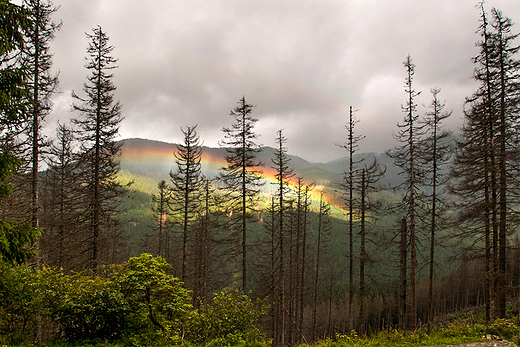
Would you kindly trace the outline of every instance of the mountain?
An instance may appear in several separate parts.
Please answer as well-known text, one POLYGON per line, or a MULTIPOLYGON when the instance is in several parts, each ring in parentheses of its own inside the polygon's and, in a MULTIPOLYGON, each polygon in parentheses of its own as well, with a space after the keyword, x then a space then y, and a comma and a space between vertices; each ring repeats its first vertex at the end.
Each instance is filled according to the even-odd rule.
MULTIPOLYGON (((363 164, 370 165, 376 158, 380 165, 386 167, 386 171, 385 176, 381 179, 380 184, 387 187, 394 187, 400 183, 399 170, 394 164, 392 159, 385 153, 363 153, 359 154, 355 154, 353 160, 359 166, 363 164)), ((349 157, 344 157, 325 163, 317 163, 316 166, 328 171, 341 174, 348 170, 349 161, 349 157)))
MULTIPOLYGON (((174 154, 176 148, 176 144, 150 140, 133 138, 121 141, 120 176, 123 181, 134 181, 130 198, 123 200, 123 209, 127 211, 122 218, 125 223, 129 237, 130 255, 137 255, 143 252, 143 246, 155 220, 152 211, 153 205, 151 195, 157 192, 157 185, 162 180, 170 181, 169 173, 176 170, 174 154)), ((302 177, 306 185, 314 181, 316 188, 310 193, 312 229, 316 229, 318 207, 322 191, 324 200, 330 204, 331 209, 335 259, 341 263, 345 261, 342 246, 345 229, 345 210, 343 197, 347 194, 341 187, 343 171, 348 169, 348 158, 342 158, 325 163, 313 163, 296 156, 288 155, 290 159, 289 165, 294 171, 296 177, 302 177)), ((266 184, 262 188, 260 208, 270 201, 269 193, 276 193, 275 180, 272 159, 276 150, 270 147, 263 147, 256 157, 262 164, 266 184)), ((213 177, 217 175, 220 168, 226 164, 226 148, 213 148, 202 146, 201 169, 206 176, 213 177)), ((385 154, 369 153, 356 155, 356 161, 364 159, 368 166, 375 157, 389 167, 384 184, 397 180, 397 170, 385 154)), ((379 193, 379 198, 387 200, 393 200, 397 197, 392 191, 384 191, 379 193)), ((259 223, 253 227, 252 235, 253 239, 261 233, 261 228, 259 223)), ((383 226, 391 222, 385 221, 386 216, 378 223, 383 226)), ((389 225, 385 228, 389 230, 394 226, 389 225)))
MULTIPOLYGON (((156 192, 158 183, 162 180, 170 181, 169 173, 176 170, 175 156, 176 144, 150 140, 133 138, 121 141, 120 178, 124 181, 133 181, 132 189, 133 191, 132 198, 124 201, 126 212, 123 220, 128 221, 127 226, 130 237, 131 254, 139 254, 141 245, 153 222, 151 194, 156 192)), ((329 171, 326 166, 320 166, 295 156, 288 155, 290 165, 296 176, 302 177, 306 184, 314 183, 318 186, 311 194, 311 202, 314 206, 318 206, 321 190, 325 193, 325 200, 331 204, 333 215, 339 218, 344 218, 344 211, 340 208, 343 204, 339 190, 342 177, 341 171, 329 171)), ((201 171, 209 178, 216 177, 220 168, 226 164, 226 148, 214 148, 202 146, 201 171)), ((263 147, 256 157, 262 165, 266 184, 262 188, 264 193, 275 193, 276 187, 275 170, 271 167, 275 149, 268 147, 263 147)), ((270 199, 265 198, 265 203, 270 199)))
MULTIPOLYGON (((153 189, 161 179, 168 181, 170 171, 175 171, 176 167, 174 155, 176 144, 144 139, 133 138, 122 140, 122 153, 120 161, 121 170, 125 173, 135 176, 147 187, 153 182, 153 189)), ((297 156, 287 155, 290 160, 289 165, 293 170, 295 177, 302 177, 306 185, 311 183, 334 190, 340 189, 343 172, 348 169, 348 156, 325 163, 312 163, 297 156)), ((202 146, 201 170, 206 176, 211 178, 216 176, 220 168, 226 164, 225 158, 226 154, 226 148, 214 148, 202 146)), ((363 159, 365 163, 370 164, 374 158, 387 167, 387 173, 381 185, 394 185, 398 183, 398 170, 393 164, 391 159, 383 153, 365 153, 356 155, 354 159, 357 163, 363 159)), ((269 192, 269 183, 275 183, 273 163, 275 149, 270 147, 262 147, 261 152, 257 154, 257 160, 262 164, 265 177, 267 182, 266 188, 269 192)))

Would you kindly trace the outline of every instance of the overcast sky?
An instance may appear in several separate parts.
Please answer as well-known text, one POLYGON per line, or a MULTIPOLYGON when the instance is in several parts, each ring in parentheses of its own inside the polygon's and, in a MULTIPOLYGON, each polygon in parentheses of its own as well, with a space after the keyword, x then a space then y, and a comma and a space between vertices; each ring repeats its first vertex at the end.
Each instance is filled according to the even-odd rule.
MULTIPOLYGON (((229 113, 243 95, 249 103, 256 105, 253 115, 257 118, 256 129, 259 144, 274 146, 276 131, 283 128, 289 152, 315 162, 323 162, 347 155, 335 144, 345 142, 349 105, 357 110, 357 132, 366 136, 359 151, 384 151, 397 145, 391 134, 404 116, 400 106, 406 101, 404 86, 406 71, 402 63, 410 53, 416 66, 415 89, 422 92, 418 102, 421 114, 431 99, 430 88, 442 88, 440 97, 453 112, 449 125, 453 130, 461 125, 464 99, 475 90, 471 58, 477 54, 476 41, 480 15, 476 0, 294 0, 205 0, 56 0, 55 5, 61 6, 55 16, 64 23, 52 45, 55 69, 60 71, 60 93, 54 96, 54 112, 48 117, 47 132, 55 128, 57 119, 66 123, 71 117, 71 90, 83 96, 82 86, 89 72, 84 68, 87 42, 86 33, 99 24, 109 36, 119 68, 115 71, 116 97, 123 105, 124 120, 120 129, 121 138, 139 137, 176 143, 182 139, 181 126, 198 124, 198 131, 205 145, 216 147, 222 138, 222 128, 233 123, 229 113)), ((520 0, 488 0, 485 5, 489 13, 494 6, 516 23, 520 22, 520 0)), ((520 23, 513 31, 520 32, 520 23)))

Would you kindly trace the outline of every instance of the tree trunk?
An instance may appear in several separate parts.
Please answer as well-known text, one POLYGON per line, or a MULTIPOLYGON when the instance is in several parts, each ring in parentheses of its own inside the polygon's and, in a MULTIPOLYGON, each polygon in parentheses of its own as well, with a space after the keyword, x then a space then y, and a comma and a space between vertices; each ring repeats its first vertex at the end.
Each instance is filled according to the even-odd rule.
POLYGON ((407 329, 407 309, 406 311, 407 303, 407 237, 408 239, 407 230, 407 225, 406 220, 404 217, 401 221, 400 236, 400 284, 399 307, 399 327, 404 330, 407 329))

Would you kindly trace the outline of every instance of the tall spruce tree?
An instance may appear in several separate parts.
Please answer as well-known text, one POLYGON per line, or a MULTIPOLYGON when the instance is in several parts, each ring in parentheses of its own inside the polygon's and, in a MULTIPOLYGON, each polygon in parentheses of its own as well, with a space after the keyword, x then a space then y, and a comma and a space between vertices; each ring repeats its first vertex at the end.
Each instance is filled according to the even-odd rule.
POLYGON ((224 190, 228 192, 229 206, 233 211, 233 226, 241 232, 241 261, 242 279, 241 288, 244 293, 247 288, 247 252, 248 248, 247 241, 247 235, 248 225, 252 219, 258 199, 258 194, 263 183, 263 173, 259 168, 261 164, 256 160, 256 156, 260 151, 260 146, 255 142, 258 136, 254 133, 254 127, 257 119, 252 116, 254 106, 246 102, 244 95, 230 114, 234 120, 232 126, 223 128, 224 139, 220 144, 226 148, 226 161, 227 165, 221 168, 219 177, 222 183, 224 190))
POLYGON ((193 245, 194 261, 194 276, 193 297, 195 301, 195 307, 205 303, 215 285, 218 279, 218 268, 222 266, 217 259, 220 258, 217 252, 218 241, 217 236, 219 214, 215 211, 219 208, 218 199, 215 194, 216 190, 212 185, 212 180, 205 178, 202 185, 202 204, 201 209, 197 217, 197 225, 193 245))
POLYGON ((24 33, 29 28, 28 11, 6 0, 0 0, 0 118, 0 124, 1 148, 4 153, 8 151, 12 153, 14 148, 14 138, 23 130, 23 126, 29 118, 30 112, 28 100, 29 94, 28 81, 30 77, 27 73, 27 69, 20 63, 24 45, 25 44, 24 33))
POLYGON ((402 144, 395 147, 393 151, 387 151, 387 155, 394 160, 395 165, 399 168, 404 177, 404 181, 400 184, 399 188, 405 189, 406 193, 401 205, 407 210, 409 238, 410 260, 410 271, 411 323, 414 328, 417 324, 417 297, 416 288, 417 262, 417 244, 418 198, 420 194, 420 185, 423 174, 418 161, 418 145, 424 130, 424 125, 419 123, 417 111, 416 97, 421 93, 414 90, 413 85, 413 80, 415 72, 415 66, 409 54, 403 64, 406 69, 405 90, 407 97, 407 101, 402 107, 402 111, 406 114, 403 123, 398 123, 398 132, 394 134, 394 138, 402 144))
POLYGON ((439 98, 440 89, 431 88, 432 100, 424 119, 426 130, 426 137, 421 141, 419 154, 422 165, 425 167, 426 175, 425 184, 431 188, 429 217, 430 215, 430 239, 429 262, 428 318, 428 324, 429 328, 433 318, 433 289, 435 258, 436 238, 437 231, 443 226, 447 225, 441 221, 446 219, 446 201, 443 201, 440 189, 446 182, 446 176, 443 172, 443 168, 447 165, 451 155, 452 146, 448 140, 451 133, 443 128, 444 126, 443 121, 447 119, 453 113, 443 111, 445 104, 440 102, 439 98))
POLYGON ((114 101, 114 94, 116 87, 112 81, 113 77, 112 70, 116 68, 116 60, 111 54, 114 48, 109 43, 109 38, 99 25, 91 34, 86 34, 90 42, 87 48, 87 62, 85 66, 91 72, 82 88, 87 97, 83 98, 73 92, 72 96, 78 103, 73 103, 73 110, 79 112, 81 117, 72 120, 78 127, 78 139, 81 143, 80 159, 84 197, 86 206, 82 219, 87 234, 88 268, 96 274, 100 264, 114 259, 116 253, 108 254, 108 246, 113 253, 122 246, 118 244, 121 239, 121 224, 117 217, 120 213, 120 199, 125 193, 125 187, 116 178, 120 168, 118 160, 120 153, 120 146, 115 140, 118 134, 119 126, 123 118, 121 114, 121 104, 114 101))
MULTIPOLYGON (((30 106, 27 102, 28 89, 27 84, 28 77, 25 68, 19 64, 19 59, 24 43, 23 31, 28 29, 28 14, 24 9, 5 0, 0 0, 0 146, 0 205, 9 197, 12 190, 12 185, 8 183, 10 178, 18 168, 23 164, 22 160, 14 155, 14 138, 21 130, 23 125, 30 115, 30 106)), ((0 261, 11 263, 22 263, 36 253, 29 248, 37 239, 40 234, 39 230, 32 227, 30 223, 19 223, 11 220, 3 212, 0 218, 0 261)))
POLYGON ((297 177, 295 190, 296 196, 296 252, 295 287, 296 289, 294 294, 296 302, 294 318, 293 318, 296 331, 295 343, 300 343, 302 338, 303 321, 305 289, 306 266, 307 262, 306 256, 307 244, 307 233, 309 225, 310 191, 314 188, 314 184, 304 184, 303 177, 297 177))
POLYGON ((310 223, 310 219, 311 193, 314 188, 314 183, 309 185, 305 185, 302 190, 303 196, 300 207, 302 210, 302 231, 301 229, 302 237, 301 236, 302 242, 301 248, 302 250, 301 261, 300 287, 301 289, 300 294, 299 317, 298 328, 300 341, 303 337, 304 308, 305 290, 306 269, 307 261, 307 253, 308 231, 308 227, 310 223))
POLYGON ((508 196, 518 196, 519 182, 518 178, 519 170, 516 164, 520 158, 518 149, 520 125, 518 111, 520 104, 519 92, 520 88, 520 61, 516 56, 520 48, 515 42, 519 34, 512 34, 513 23, 510 18, 505 17, 500 11, 493 7, 492 12, 494 35, 494 46, 496 57, 493 67, 496 72, 496 88, 498 130, 498 203, 499 221, 498 270, 497 313, 498 317, 505 318, 506 314, 506 297, 507 287, 506 268, 507 256, 506 251, 509 220, 508 215, 515 211, 511 208, 511 203, 515 203, 515 197, 512 201, 508 196))
POLYGON ((30 25, 26 33, 27 41, 24 47, 24 52, 23 56, 24 64, 28 69, 31 76, 28 86, 30 90, 31 119, 27 129, 27 137, 29 141, 28 161, 31 165, 31 214, 31 223, 36 229, 39 225, 39 199, 38 195, 39 187, 39 165, 41 160, 40 155, 42 151, 43 139, 41 133, 42 122, 51 110, 51 104, 50 99, 57 85, 59 75, 51 73, 52 63, 52 54, 50 50, 50 44, 61 25, 52 21, 52 16, 57 10, 50 1, 34 0, 25 0, 23 4, 28 10, 30 14, 30 25))
MULTIPOLYGON (((506 249, 508 230, 511 218, 516 214, 512 207, 518 195, 518 168, 516 164, 519 159, 518 145, 519 141, 518 134, 519 123, 518 114, 520 79, 519 73, 520 62, 516 56, 520 47, 514 44, 518 34, 512 34, 513 23, 498 10, 493 8, 490 21, 481 3, 482 16, 479 32, 482 39, 477 44, 480 49, 479 55, 474 59, 476 66, 474 77, 479 84, 478 90, 467 100, 468 108, 465 114, 466 118, 461 139, 458 144, 458 148, 453 175, 459 180, 454 190, 462 198, 460 202, 463 208, 458 218, 475 231, 484 233, 486 262, 486 282, 489 287, 486 293, 490 292, 494 294, 495 316, 505 317, 506 287, 506 249), (487 275, 490 271, 493 275, 492 279, 487 275), (476 195, 476 199, 470 199, 476 195)), ((486 317, 490 318, 490 296, 486 300, 486 317)))
POLYGON ((41 244, 43 259, 47 265, 60 267, 67 271, 72 269, 79 270, 81 263, 78 258, 81 254, 76 250, 81 249, 78 220, 83 202, 81 192, 81 181, 78 174, 79 161, 74 147, 75 139, 73 130, 65 125, 59 123, 56 132, 56 140, 50 146, 46 162, 48 166, 42 183, 42 203, 43 207, 42 222, 46 231, 42 237, 41 244))
POLYGON ((349 165, 347 171, 343 172, 343 186, 348 193, 348 196, 344 199, 347 205, 349 218, 348 229, 349 269, 349 291, 348 312, 349 328, 352 329, 353 313, 354 271, 354 257, 355 257, 353 248, 354 242, 354 177, 356 170, 356 165, 363 161, 354 161, 354 155, 359 144, 359 142, 365 137, 355 133, 355 126, 359 121, 354 116, 352 106, 349 107, 349 122, 346 126, 347 134, 347 142, 339 146, 348 150, 349 165))
POLYGON ((289 165, 290 158, 287 155, 287 148, 284 146, 287 141, 280 128, 277 133, 276 142, 278 146, 275 150, 272 162, 274 166, 277 190, 276 197, 278 201, 277 205, 278 209, 277 214, 279 255, 278 259, 279 291, 279 298, 277 304, 278 312, 278 316, 277 320, 278 324, 277 333, 279 334, 275 338, 276 344, 282 346, 285 344, 286 326, 286 319, 285 276, 285 259, 284 246, 286 242, 285 236, 286 230, 286 211, 289 198, 288 194, 290 191, 290 179, 295 175, 289 165))
POLYGON ((154 214, 154 223, 152 230, 157 233, 156 235, 156 254, 163 257, 168 261, 170 261, 169 257, 170 245, 170 238, 169 231, 167 227, 169 212, 168 206, 171 198, 170 190, 168 185, 165 180, 161 180, 157 185, 158 192, 152 195, 152 204, 153 202, 152 210, 154 214))
POLYGON ((460 197, 457 201, 459 236, 464 237, 468 234, 483 234, 484 239, 485 273, 485 287, 484 294, 486 310, 486 321, 491 321, 491 304, 493 275, 497 266, 495 255, 498 247, 491 247, 497 244, 494 237, 498 235, 496 193, 495 134, 496 124, 494 106, 492 99, 493 94, 491 61, 493 56, 492 39, 489 29, 488 17, 481 2, 481 24, 478 31, 482 39, 476 44, 480 49, 479 55, 473 59, 476 66, 474 73, 474 79, 480 83, 479 90, 466 100, 465 120, 462 128, 461 135, 457 141, 457 149, 453 162, 451 174, 455 179, 456 184, 450 186, 450 191, 460 197))
POLYGON ((366 290, 365 267, 369 263, 371 258, 367 251, 367 242, 369 239, 369 224, 373 225, 378 218, 377 214, 381 212, 382 202, 371 198, 370 194, 376 192, 380 188, 376 185, 386 172, 386 167, 380 165, 378 161, 374 158, 372 165, 365 165, 356 176, 356 189, 358 193, 357 206, 359 210, 360 219, 359 224, 359 240, 360 244, 359 259, 359 275, 358 312, 358 334, 366 334, 365 315, 365 298, 366 290))
POLYGON ((203 199, 204 178, 201 171, 201 162, 202 150, 199 136, 196 131, 196 126, 188 127, 182 130, 184 137, 183 143, 178 145, 175 154, 175 160, 177 167, 176 171, 170 173, 171 181, 171 194, 170 207, 174 215, 179 219, 182 230, 182 259, 181 280, 185 282, 187 277, 188 241, 191 233, 193 233, 195 228, 192 224, 196 217, 200 215, 203 199))
POLYGON ((315 269, 314 278, 312 312, 312 338, 315 342, 317 338, 317 315, 318 295, 318 291, 320 280, 320 268, 322 264, 320 262, 322 259, 326 243, 330 240, 331 222, 330 217, 331 205, 324 201, 324 196, 323 192, 320 192, 320 197, 318 215, 318 221, 316 245, 316 254, 314 268, 315 269))

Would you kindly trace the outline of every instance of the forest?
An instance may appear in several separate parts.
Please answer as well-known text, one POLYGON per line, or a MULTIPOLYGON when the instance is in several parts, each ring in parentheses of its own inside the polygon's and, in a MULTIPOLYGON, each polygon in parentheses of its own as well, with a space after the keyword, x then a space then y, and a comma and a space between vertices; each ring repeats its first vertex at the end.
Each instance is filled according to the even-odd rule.
POLYGON ((125 109, 116 99, 116 58, 107 33, 99 25, 87 33, 86 76, 81 92, 73 92, 71 123, 58 125, 52 140, 42 135, 60 76, 52 70, 52 41, 62 25, 52 19, 59 8, 48 0, 24 0, 22 5, 0 0, 0 345, 123 341, 123 345, 256 346, 293 346, 349 336, 364 336, 394 329, 400 333, 443 326, 454 317, 469 317, 485 325, 500 319, 518 317, 520 305, 520 234, 518 230, 520 179, 520 48, 512 21, 499 10, 480 7, 480 22, 475 39, 479 52, 472 58, 477 89, 464 100, 464 125, 451 131, 444 124, 453 112, 446 109, 440 87, 432 87, 430 105, 418 106, 415 77, 416 67, 410 54, 403 61, 403 103, 395 108, 404 115, 393 133, 396 146, 383 153, 358 153, 365 136, 356 130, 363 111, 350 106, 343 142, 338 144, 345 152, 345 159, 319 166, 290 155, 283 129, 269 135, 276 139, 276 148, 261 147, 255 128, 254 106, 243 95, 230 109, 229 125, 223 124, 220 148, 205 147, 194 123, 181 127, 183 142, 170 146, 149 140, 117 140, 125 109), (131 153, 161 148, 171 151, 169 167, 161 172, 145 153, 139 159, 139 168, 127 161, 131 153))

